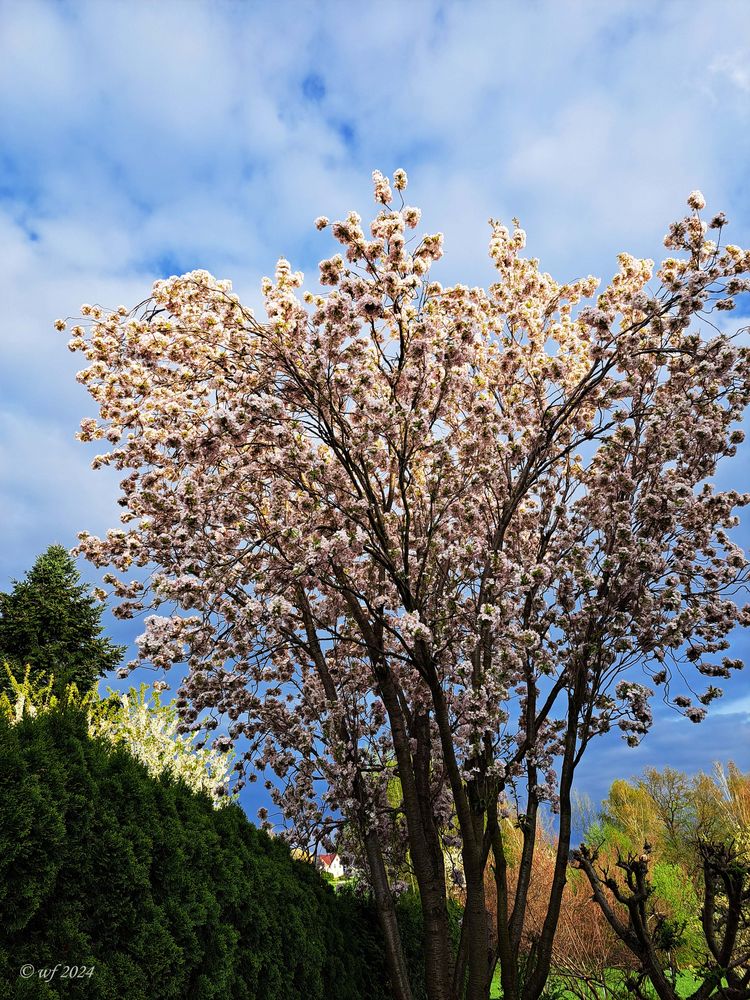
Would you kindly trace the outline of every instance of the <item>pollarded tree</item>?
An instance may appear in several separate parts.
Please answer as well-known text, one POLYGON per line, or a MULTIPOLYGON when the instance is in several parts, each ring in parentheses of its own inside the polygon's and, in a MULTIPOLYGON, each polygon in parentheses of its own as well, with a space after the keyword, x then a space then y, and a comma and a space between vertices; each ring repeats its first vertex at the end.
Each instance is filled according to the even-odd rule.
MULTIPOLYGON (((388 179, 375 173, 375 197, 381 208, 366 235, 355 212, 331 227, 344 252, 321 262, 322 293, 297 293, 304 279, 283 260, 263 284, 268 320, 260 323, 224 282, 200 271, 156 283, 150 301, 131 312, 86 306, 69 346, 89 359, 79 378, 99 404, 100 418, 82 421, 82 439, 107 439, 113 448, 93 463, 121 468, 125 528, 80 538, 80 551, 99 566, 110 565, 123 616, 165 605, 171 613, 148 617, 139 657, 164 669, 186 658, 190 667, 180 695, 187 726, 200 726, 203 709, 229 714, 231 739, 245 741, 248 769, 271 767, 279 779, 274 801, 302 845, 346 822, 356 834, 383 924, 394 996, 410 997, 384 855, 396 823, 405 833, 423 910, 426 990, 431 1000, 487 997, 491 973, 499 957, 505 998, 537 1000, 547 977, 569 853, 573 774, 592 739, 614 725, 634 744, 650 728, 652 684, 695 723, 718 692, 712 684, 693 701, 673 678, 727 677, 740 662, 722 657, 731 628, 750 619, 732 600, 745 579, 747 560, 728 534, 747 495, 717 490, 707 481, 743 437, 735 427, 750 397, 749 351, 700 316, 725 316, 748 286, 749 253, 720 243, 725 217, 711 221, 717 240, 708 239, 700 193, 690 195, 691 214, 668 231, 669 257, 660 268, 622 253, 617 274, 593 302, 595 278, 560 284, 522 254, 526 234, 493 221, 490 251, 499 279, 487 289, 439 285, 428 272, 442 254, 442 235, 412 236, 421 213, 395 201, 388 179), (519 956, 540 805, 547 800, 559 811, 559 834, 547 913, 520 982, 519 956), (449 948, 443 837, 458 824, 467 895, 462 938, 455 966, 449 948), (510 899, 500 818, 512 797, 523 820, 523 847, 510 899), (497 877, 497 952, 489 948, 483 874, 492 853, 497 877), (142 584, 125 578, 128 569, 158 566, 142 584), (397 811, 387 796, 397 776, 403 800, 397 811)), ((407 185, 400 170, 393 176, 398 197, 407 185)))
MULTIPOLYGON (((599 863, 598 851, 583 845, 572 854, 572 863, 584 872, 593 891, 593 898, 618 936, 638 960, 638 975, 631 977, 628 990, 639 1000, 654 994, 643 986, 647 976, 659 1000, 675 1000, 686 995, 678 990, 674 953, 680 946, 687 922, 668 918, 653 905, 654 886, 650 877, 650 845, 645 844, 641 853, 619 858, 614 869, 599 863)), ((724 843, 700 841, 698 847, 702 865, 702 898, 699 917, 705 944, 705 953, 697 970, 698 984, 687 1000, 706 1000, 713 996, 734 1000, 748 1000, 750 996, 750 863, 746 852, 724 843)))
MULTIPOLYGON (((36 561, 23 580, 13 582, 11 593, 0 594, 0 662, 6 660, 22 668, 29 663, 36 678, 53 676, 62 687, 72 682, 82 691, 91 688, 104 673, 115 669, 121 662, 126 647, 116 645, 103 635, 101 620, 104 608, 92 594, 91 587, 83 583, 72 558, 62 545, 51 545, 36 561)), ((6 671, 0 669, 0 691, 9 690, 6 671)))

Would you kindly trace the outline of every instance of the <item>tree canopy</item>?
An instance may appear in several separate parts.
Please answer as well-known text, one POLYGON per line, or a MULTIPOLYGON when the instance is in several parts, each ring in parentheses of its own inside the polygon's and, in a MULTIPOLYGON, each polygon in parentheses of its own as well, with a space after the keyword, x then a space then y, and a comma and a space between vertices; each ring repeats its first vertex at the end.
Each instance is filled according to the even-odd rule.
POLYGON ((692 192, 687 216, 669 227, 663 264, 621 253, 616 274, 600 292, 595 277, 559 282, 523 253, 526 233, 492 220, 489 250, 497 278, 487 289, 438 283, 429 272, 444 251, 441 233, 418 234, 420 211, 404 203, 407 175, 397 170, 392 180, 373 174, 378 213, 366 233, 356 212, 339 221, 316 220, 343 248, 320 264, 320 288, 300 293, 304 277, 283 259, 262 286, 268 319, 261 323, 224 282, 201 270, 155 283, 151 300, 132 311, 85 305, 69 345, 89 361, 79 377, 100 408, 81 424, 81 439, 109 442, 94 464, 122 469, 123 526, 100 539, 83 532, 78 549, 97 565, 114 567, 108 579, 124 616, 150 609, 139 658, 164 669, 186 659, 190 668, 179 697, 186 727, 205 725, 205 710, 229 714, 229 738, 244 743, 248 777, 272 767, 276 818, 302 847, 322 838, 333 846, 343 823, 376 895, 396 1000, 411 997, 393 903, 387 856, 395 835, 406 839, 423 911, 426 989, 430 1000, 484 1000, 498 959, 506 1000, 538 1000, 546 982, 566 878, 574 771, 594 739, 616 726, 633 745, 649 731, 656 688, 676 711, 698 724, 739 661, 726 655, 731 629, 750 620, 735 598, 746 582, 748 560, 730 533, 750 496, 712 482, 719 462, 733 456, 744 435, 738 426, 750 398, 750 354, 727 323, 738 296, 747 291, 750 253, 723 240, 726 217, 703 218, 704 196, 692 192), (522 977, 519 956, 540 809, 546 801, 559 812, 559 833, 546 914, 522 977), (460 846, 467 902, 457 960, 450 954, 444 857, 447 840, 460 846), (512 801, 523 820, 523 844, 515 886, 508 882, 501 819, 512 801), (483 874, 490 854, 495 863, 497 946, 490 948, 483 874), (131 569, 155 567, 143 580, 132 579, 131 569), (402 802, 388 798, 397 777, 402 802))

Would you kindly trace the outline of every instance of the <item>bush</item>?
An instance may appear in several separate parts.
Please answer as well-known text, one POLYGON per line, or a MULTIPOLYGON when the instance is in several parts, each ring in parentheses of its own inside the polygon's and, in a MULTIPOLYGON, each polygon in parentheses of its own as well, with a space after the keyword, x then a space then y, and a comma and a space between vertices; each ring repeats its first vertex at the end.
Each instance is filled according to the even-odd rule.
POLYGON ((383 952, 372 909, 349 894, 336 895, 309 864, 291 859, 286 846, 253 827, 236 804, 216 811, 207 795, 197 794, 167 774, 154 778, 129 752, 88 736, 85 716, 75 709, 59 708, 13 724, 0 717, 0 997, 39 998, 86 996, 90 1000, 316 1000, 386 998, 383 952), (57 977, 49 983, 19 978, 19 967, 28 963, 39 969, 61 964, 95 966, 92 978, 69 981, 57 977))

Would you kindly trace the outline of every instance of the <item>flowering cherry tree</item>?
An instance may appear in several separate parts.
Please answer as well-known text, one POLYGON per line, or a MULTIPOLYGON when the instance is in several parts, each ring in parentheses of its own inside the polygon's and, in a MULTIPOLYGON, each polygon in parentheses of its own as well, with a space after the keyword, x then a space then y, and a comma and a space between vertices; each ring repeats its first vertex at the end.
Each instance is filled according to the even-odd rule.
POLYGON ((186 729, 215 725, 205 711, 230 718, 228 739, 242 746, 238 784, 270 768, 270 792, 291 841, 335 843, 341 824, 367 872, 382 923, 394 997, 407 1000, 410 989, 394 914, 391 854, 407 847, 423 910, 426 988, 430 1000, 485 997, 498 959, 506 999, 537 1000, 546 982, 569 856, 573 773, 592 739, 616 726, 631 745, 648 732, 654 691, 696 723, 739 662, 725 657, 730 629, 750 618, 733 600, 746 579, 747 558, 729 536, 747 496, 710 484, 720 458, 733 456, 743 434, 736 426, 750 397, 750 356, 723 317, 749 286, 750 252, 722 243, 725 217, 703 222, 704 199, 693 191, 688 217, 670 227, 662 266, 621 253, 617 273, 598 295, 594 277, 560 284, 524 254, 524 230, 491 221, 490 253, 498 278, 488 289, 440 285, 429 272, 442 253, 442 234, 417 235, 421 212, 402 201, 408 179, 401 169, 389 179, 373 174, 378 213, 366 232, 356 212, 341 221, 315 220, 342 248, 320 264, 321 291, 300 292, 304 278, 283 259, 263 285, 267 318, 260 323, 224 282, 201 270, 155 283, 150 300, 133 310, 84 306, 69 346, 89 362, 79 376, 99 406, 99 418, 82 421, 81 440, 106 439, 112 447, 93 462, 121 469, 124 527, 99 538, 81 533, 79 552, 114 571, 107 577, 125 618, 149 609, 139 659, 164 669, 186 660, 190 669, 178 695, 186 729), (518 961, 540 807, 546 802, 559 812, 559 840, 546 917, 521 982, 518 961), (445 848, 460 846, 466 899, 460 949, 452 958, 446 912, 445 848), (524 843, 510 894, 503 831, 511 807, 521 826, 524 843), (497 883, 496 950, 491 950, 483 875, 491 858, 497 883))

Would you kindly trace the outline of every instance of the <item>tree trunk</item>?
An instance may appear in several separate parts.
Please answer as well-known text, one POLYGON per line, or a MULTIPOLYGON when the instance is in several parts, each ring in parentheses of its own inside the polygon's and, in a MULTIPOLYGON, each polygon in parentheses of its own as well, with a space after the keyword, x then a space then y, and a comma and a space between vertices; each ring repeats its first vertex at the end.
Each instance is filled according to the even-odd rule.
POLYGON ((372 626, 351 594, 347 594, 347 603, 367 646, 375 682, 388 716, 401 786, 411 858, 419 889, 422 912, 425 962, 425 984, 429 1000, 452 1000, 451 950, 448 929, 444 862, 441 842, 435 825, 429 788, 430 750, 429 714, 425 715, 421 727, 426 723, 426 742, 418 719, 410 718, 415 730, 410 733, 397 686, 383 648, 382 637, 372 626), (411 736, 417 740, 416 753, 412 753, 411 736))
POLYGON ((453 1000, 451 992, 452 978, 452 963, 445 891, 436 891, 432 886, 424 889, 420 888, 420 899, 422 908, 425 967, 425 986, 429 1000, 453 1000))
MULTIPOLYGON (((436 723, 440 734, 443 759, 450 781, 458 821, 463 843, 462 856, 466 881, 466 901, 462 937, 468 963, 467 1000, 486 1000, 489 993, 489 954, 484 885, 484 870, 486 859, 483 849, 485 809, 472 809, 455 756, 446 702, 438 683, 433 680, 432 689, 436 723)), ((464 974, 463 955, 453 980, 460 990, 464 974)))
POLYGON ((387 965, 394 1000, 413 1000, 406 963, 404 958, 394 904, 380 847, 375 833, 371 831, 364 834, 364 842, 375 898, 376 908, 384 939, 387 965))
POLYGON ((566 739, 561 770, 559 803, 559 834, 548 907, 535 952, 534 961, 530 963, 529 975, 524 985, 523 994, 524 1000, 539 1000, 549 975, 554 937, 559 919, 563 892, 566 884, 572 822, 571 791, 575 765, 577 734, 578 702, 574 693, 569 702, 566 739))
MULTIPOLYGON (((519 994, 518 959, 518 945, 513 942, 511 923, 509 911, 507 868, 503 842, 496 811, 490 820, 493 824, 492 837, 492 846, 494 861, 494 874, 496 890, 497 952, 497 956, 500 963, 502 989, 504 1000, 518 1000, 519 994)), ((516 905, 518 907, 518 894, 516 905)))
POLYGON ((481 864, 477 865, 473 859, 468 859, 464 856, 464 871, 466 879, 466 904, 464 914, 468 939, 468 976, 466 988, 466 1000, 486 1000, 489 996, 489 961, 490 955, 483 868, 481 864))
MULTIPOLYGON (((359 818, 360 832, 362 836, 375 898, 376 909, 384 938, 386 959, 394 1000, 413 1000, 392 896, 379 839, 375 831, 369 828, 364 811, 359 818)), ((309 651, 315 663, 327 697, 332 704, 338 704, 338 693, 331 677, 326 659, 318 637, 308 598, 301 587, 297 587, 296 594, 305 625, 309 651)), ((354 784, 354 794, 363 811, 368 799, 361 774, 357 772, 354 784)), ((339 725, 339 735, 343 743, 348 743, 352 735, 342 721, 339 725)))
POLYGON ((462 920, 460 937, 458 949, 454 965, 452 994, 455 1000, 463 1000, 466 976, 466 971, 468 967, 468 928, 465 920, 462 920))
POLYGON ((390 721, 394 750, 398 763, 412 864, 419 889, 422 913, 425 966, 425 984, 428 1000, 452 1000, 452 959, 448 924, 444 861, 440 839, 435 827, 429 788, 429 718, 422 723, 417 719, 414 726, 417 744, 416 752, 412 754, 409 734, 393 682, 386 671, 380 677, 380 693, 390 721))

